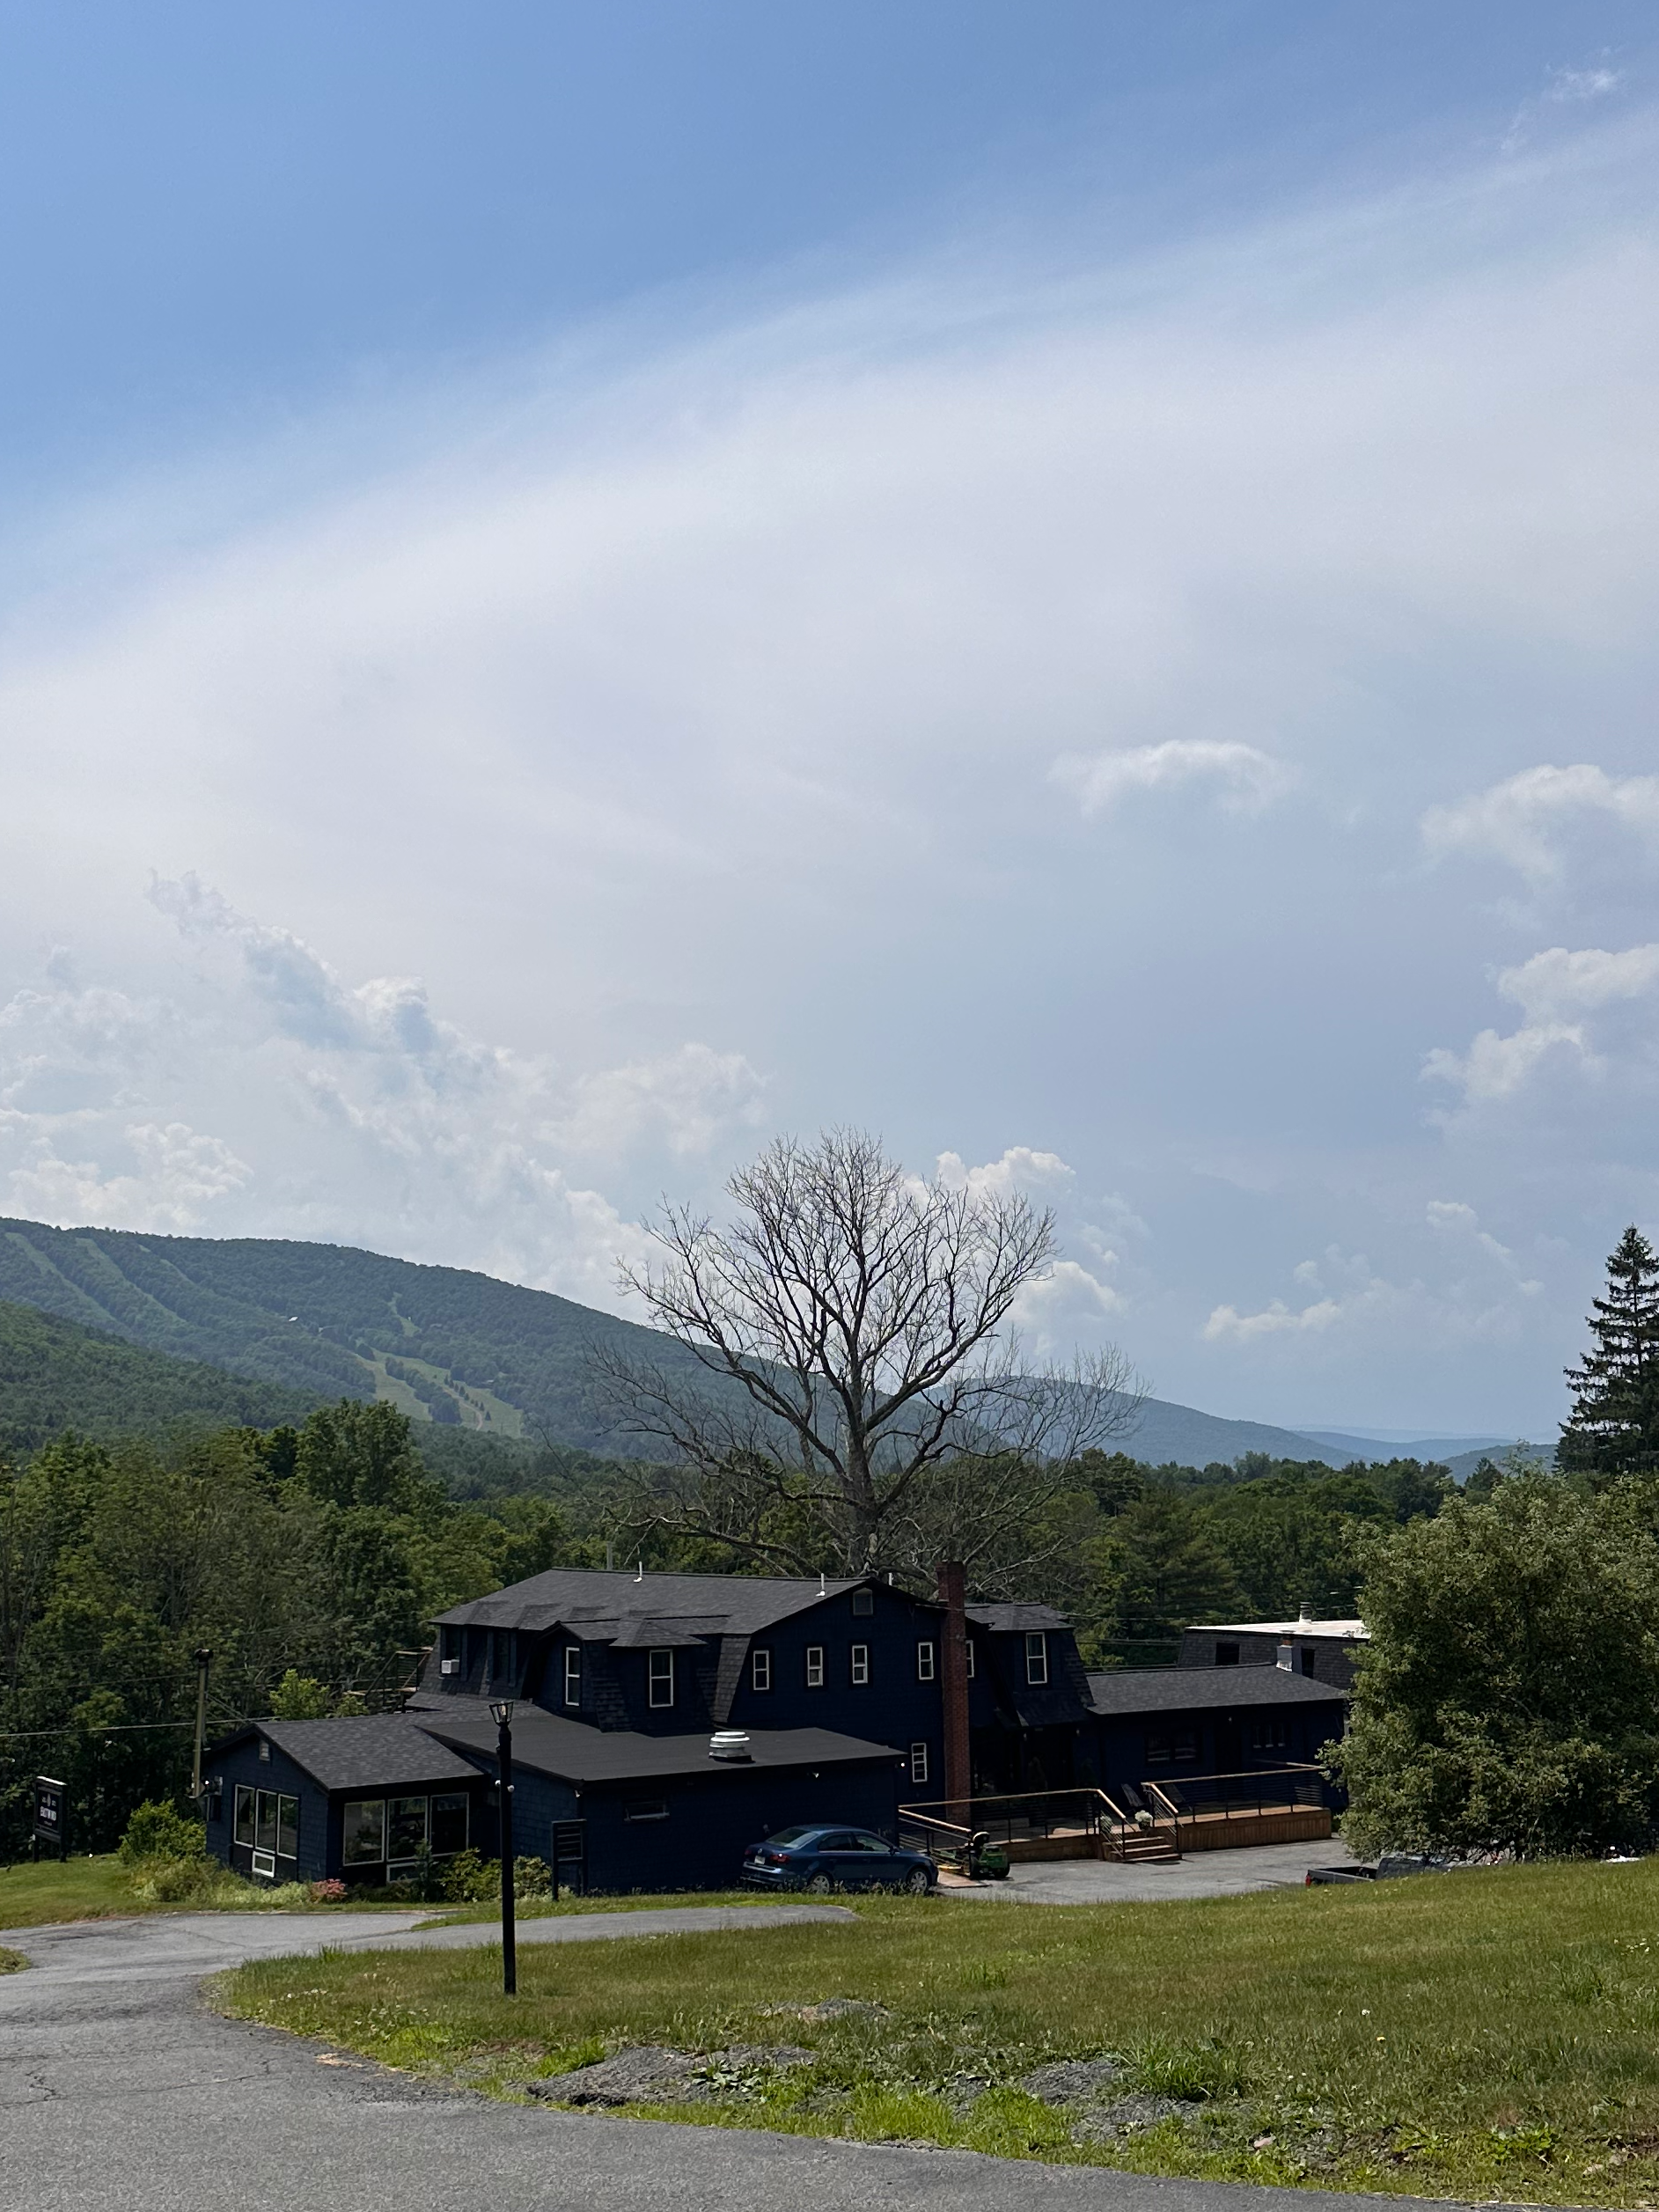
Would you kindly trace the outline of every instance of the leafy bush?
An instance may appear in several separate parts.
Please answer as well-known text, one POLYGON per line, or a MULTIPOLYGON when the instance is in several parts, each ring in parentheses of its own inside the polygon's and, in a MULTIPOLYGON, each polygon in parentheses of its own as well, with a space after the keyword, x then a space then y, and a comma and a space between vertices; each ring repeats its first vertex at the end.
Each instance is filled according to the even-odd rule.
MULTIPOLYGON (((470 1848, 455 1855, 450 1862, 439 1884, 442 1895, 452 1901, 478 1903, 497 1900, 501 1893, 501 1871, 499 1861, 484 1861, 476 1850, 470 1848)), ((553 1888, 553 1870, 547 1861, 532 1856, 520 1856, 514 1862, 514 1890, 518 1899, 532 1900, 549 1897, 553 1888)))
POLYGON ((344 1900, 348 1894, 347 1885, 337 1878, 327 1878, 312 1882, 309 1886, 309 1894, 312 1902, 321 1904, 339 1902, 344 1900))
POLYGON ((151 1861, 185 1861, 202 1858, 205 1852, 204 1824, 165 1801, 152 1801, 141 1804, 130 1817, 119 1846, 119 1857, 128 1867, 151 1861))

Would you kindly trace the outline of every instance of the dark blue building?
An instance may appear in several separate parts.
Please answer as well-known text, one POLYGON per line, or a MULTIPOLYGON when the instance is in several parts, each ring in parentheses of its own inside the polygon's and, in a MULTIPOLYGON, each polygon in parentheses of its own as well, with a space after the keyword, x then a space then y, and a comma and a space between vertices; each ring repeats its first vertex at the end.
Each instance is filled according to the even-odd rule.
MULTIPOLYGON (((217 1748, 210 1758, 210 1848, 262 1878, 335 1877, 380 1884, 469 1845, 489 1856, 497 1849, 494 1701, 514 1701, 515 1848, 558 1864, 562 1879, 598 1891, 728 1885, 745 1846, 782 1826, 821 1819, 896 1833, 899 1806, 943 1800, 945 1604, 900 1591, 877 1576, 830 1580, 554 1569, 446 1613, 404 1714, 386 1719, 255 1723, 217 1748)), ((968 1745, 973 1795, 991 1796, 1286 1764, 1340 1731, 1340 1693, 1271 1667, 1170 1669, 1088 1676, 1064 1616, 1037 1605, 974 1604, 965 1606, 968 1745)))

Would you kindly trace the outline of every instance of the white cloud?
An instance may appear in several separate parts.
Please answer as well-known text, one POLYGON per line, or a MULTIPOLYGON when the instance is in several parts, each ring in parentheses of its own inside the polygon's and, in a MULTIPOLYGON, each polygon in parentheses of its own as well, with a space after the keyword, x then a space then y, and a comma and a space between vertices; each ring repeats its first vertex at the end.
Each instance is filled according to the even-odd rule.
POLYGON ((97 1162, 63 1159, 47 1133, 33 1135, 25 1165, 12 1171, 9 1180, 9 1205, 26 1217, 43 1217, 60 1225, 87 1224, 141 1231, 184 1232, 201 1227, 214 1202, 246 1186, 253 1171, 218 1138, 195 1132, 176 1121, 165 1125, 135 1124, 120 1132, 121 1141, 136 1162, 134 1172, 104 1177, 97 1162))
POLYGON ((1514 153, 1528 143, 1535 125, 1548 109, 1577 107, 1604 99, 1624 88, 1626 73, 1614 68, 1604 55, 1576 67, 1557 67, 1549 71, 1543 92, 1520 103, 1501 143, 1503 152, 1514 153))
POLYGON ((1659 944, 1648 944, 1616 952, 1553 947, 1499 974, 1498 992, 1522 1009, 1522 1025, 1507 1035, 1490 1028, 1479 1033, 1464 1055, 1437 1047, 1424 1060, 1423 1077, 1455 1086, 1471 1106, 1509 1099, 1526 1089, 1546 1066, 1564 1066, 1591 1076, 1602 1073, 1611 1057, 1651 1062, 1655 1041, 1652 1022, 1608 1019, 1651 998, 1659 988, 1659 944))
POLYGON ((1613 777, 1594 764, 1580 763, 1560 768, 1547 764, 1527 769, 1459 802, 1429 807, 1421 819, 1424 844, 1436 858, 1458 851, 1498 857, 1536 883, 1548 882, 1561 873, 1563 841, 1575 828, 1600 820, 1626 828, 1650 845, 1659 846, 1659 776, 1613 777))
POLYGON ((1288 787, 1291 778, 1284 764, 1249 744, 1231 740, 1171 739, 1156 744, 1087 755, 1063 755, 1050 771, 1054 781, 1075 791, 1084 816, 1107 812, 1131 795, 1198 787, 1209 790, 1224 810, 1242 813, 1255 813, 1288 787))
POLYGON ((1342 1318, 1343 1308, 1333 1300, 1324 1299, 1294 1311, 1279 1299, 1256 1312, 1241 1314, 1232 1304, 1223 1304, 1214 1308, 1203 1326, 1205 1341, 1247 1342, 1264 1336, 1324 1332, 1342 1318))
POLYGON ((740 1053, 718 1054, 705 1045, 687 1042, 671 1054, 583 1077, 576 1086, 575 1112, 554 1125, 560 1142, 580 1152, 615 1156, 644 1142, 659 1141, 676 1161, 704 1155, 736 1130, 758 1128, 763 1121, 766 1082, 740 1053))
POLYGON ((613 1303, 615 1259, 642 1243, 610 1199, 575 1174, 574 1157, 601 1150, 614 1163, 642 1145, 684 1163, 753 1124, 760 1084, 745 1058, 692 1041, 656 1061, 568 1076, 550 1060, 484 1043, 435 1013, 419 981, 381 977, 351 986, 294 933, 253 920, 194 878, 155 886, 151 898, 199 957, 178 998, 139 1003, 101 985, 81 988, 71 978, 18 992, 0 1013, 0 1165, 11 1209, 60 1223, 359 1240, 413 1257, 474 1266, 604 1304, 613 1303), (214 1113, 223 1134, 202 1132, 172 1111, 181 1098, 214 1113))

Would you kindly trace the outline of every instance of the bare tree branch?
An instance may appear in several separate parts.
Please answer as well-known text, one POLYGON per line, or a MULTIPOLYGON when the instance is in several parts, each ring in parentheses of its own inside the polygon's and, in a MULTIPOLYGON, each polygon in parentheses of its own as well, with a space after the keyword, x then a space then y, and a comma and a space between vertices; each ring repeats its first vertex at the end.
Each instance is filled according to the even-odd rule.
POLYGON ((881 1564, 918 1572, 919 1545, 967 1557, 985 1547, 1017 1493, 1027 1512, 1062 1484, 1064 1462, 1134 1426, 1145 1393, 1127 1360, 1114 1349, 1068 1368, 1028 1369, 1008 1325, 1021 1291, 1050 1274, 1057 1248, 1053 1215, 1019 1195, 923 1182, 905 1174, 871 1135, 838 1129, 809 1146, 781 1138, 727 1186, 737 1209, 730 1229, 667 1202, 653 1228, 665 1256, 659 1267, 623 1267, 620 1280, 644 1302, 657 1327, 693 1354, 697 1368, 643 1361, 608 1342, 591 1355, 597 1378, 622 1420, 666 1454, 641 1506, 654 1525, 730 1544, 755 1557, 856 1571, 881 1564))

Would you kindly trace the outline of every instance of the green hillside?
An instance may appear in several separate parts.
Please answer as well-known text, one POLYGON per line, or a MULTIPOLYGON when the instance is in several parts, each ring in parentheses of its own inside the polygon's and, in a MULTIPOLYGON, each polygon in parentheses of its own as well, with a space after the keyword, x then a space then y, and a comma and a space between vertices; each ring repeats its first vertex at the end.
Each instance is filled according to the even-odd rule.
POLYGON ((86 1329, 24 1304, 0 1304, 0 1442, 16 1451, 29 1451, 70 1428, 99 1439, 126 1434, 163 1435, 183 1426, 272 1425, 282 1421, 301 1421, 317 1401, 315 1394, 236 1376, 217 1367, 158 1353, 86 1329))
POLYGON ((690 1357, 661 1337, 549 1293, 519 1288, 476 1273, 403 1261, 348 1247, 268 1239, 211 1239, 96 1230, 64 1230, 0 1217, 0 1297, 177 1359, 208 1363, 313 1404, 343 1395, 393 1400, 415 1418, 465 1431, 602 1452, 640 1449, 609 1422, 586 1372, 586 1349, 598 1336, 634 1338, 660 1361, 690 1357))

